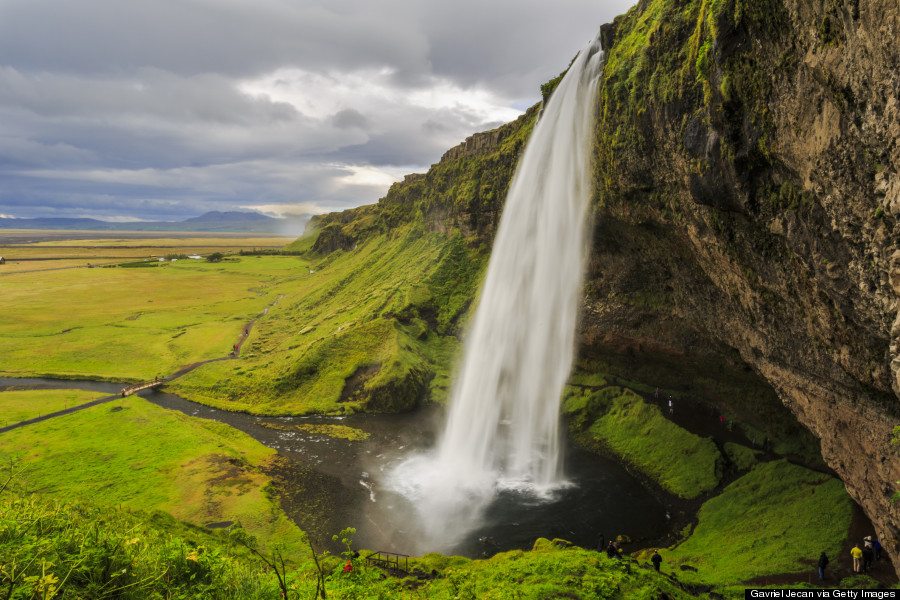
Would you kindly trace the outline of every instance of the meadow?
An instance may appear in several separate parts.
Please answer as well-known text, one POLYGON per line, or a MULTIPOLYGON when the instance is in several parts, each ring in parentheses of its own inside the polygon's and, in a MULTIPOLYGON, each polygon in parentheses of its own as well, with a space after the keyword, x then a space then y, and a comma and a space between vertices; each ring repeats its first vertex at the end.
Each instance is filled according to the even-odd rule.
POLYGON ((3 277, 4 293, 0 300, 0 352, 4 357, 0 373, 10 377, 43 376, 64 378, 133 381, 168 375, 183 365, 227 355, 248 322, 261 315, 274 300, 272 288, 280 280, 304 270, 308 265, 294 257, 266 257, 252 260, 253 265, 185 260, 149 268, 102 268, 13 273, 3 277))
MULTIPOLYGON (((158 407, 137 396, 131 396, 0 434, 0 456, 4 465, 13 464, 17 483, 21 489, 50 497, 87 500, 105 506, 123 505, 148 512, 159 510, 171 514, 177 519, 199 525, 226 522, 240 523, 247 531, 269 544, 278 544, 300 555, 304 550, 302 533, 282 512, 274 495, 268 492, 271 480, 263 473, 276 457, 276 452, 260 444, 245 434, 222 423, 194 418, 158 407)), ((19 392, 0 392, 0 402, 11 403, 19 392)), ((31 393, 55 395, 55 391, 31 393)))
POLYGON ((325 257, 309 250, 314 237, 301 238, 287 249, 302 256, 232 256, 220 263, 192 260, 149 262, 146 268, 118 267, 6 273, 0 305, 0 353, 7 358, 0 366, 0 375, 132 381, 168 376, 187 364, 225 357, 254 320, 238 360, 209 364, 172 383, 169 388, 189 399, 223 408, 263 414, 296 414, 342 410, 396 410, 412 407, 423 398, 444 401, 458 341, 459 323, 468 309, 485 263, 483 250, 469 248, 461 238, 404 227, 392 234, 372 237, 351 251, 335 251, 325 257), (356 389, 344 391, 347 380, 359 373, 356 389))
POLYGON ((85 390, 71 389, 62 389, 58 390, 8 390, 0 391, 0 426, 3 427, 82 404, 102 397, 108 394, 85 390))
POLYGON ((215 252, 229 253, 256 248, 278 248, 291 242, 293 238, 260 235, 187 233, 181 234, 160 233, 156 234, 122 232, 97 238, 98 232, 78 232, 5 230, 0 232, 0 257, 5 257, 5 264, 0 265, 0 275, 28 271, 44 271, 65 268, 112 265, 128 261, 151 260, 173 255, 205 255, 215 252))

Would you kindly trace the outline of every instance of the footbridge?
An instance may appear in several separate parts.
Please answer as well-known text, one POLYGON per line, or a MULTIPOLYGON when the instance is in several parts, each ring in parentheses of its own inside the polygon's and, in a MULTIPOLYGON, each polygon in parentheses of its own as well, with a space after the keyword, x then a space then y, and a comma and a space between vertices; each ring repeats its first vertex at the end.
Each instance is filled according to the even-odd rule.
POLYGON ((164 384, 168 380, 156 378, 155 380, 145 383, 138 383, 121 389, 121 396, 124 397, 134 394, 147 389, 154 389, 164 384))

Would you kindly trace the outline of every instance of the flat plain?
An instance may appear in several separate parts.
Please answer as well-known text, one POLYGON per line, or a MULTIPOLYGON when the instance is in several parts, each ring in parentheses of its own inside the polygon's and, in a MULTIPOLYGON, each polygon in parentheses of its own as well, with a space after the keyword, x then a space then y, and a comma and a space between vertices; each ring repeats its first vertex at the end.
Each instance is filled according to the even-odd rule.
POLYGON ((173 254, 191 254, 204 255, 216 252, 230 253, 241 250, 278 248, 291 242, 293 238, 255 234, 226 234, 198 232, 179 233, 71 231, 37 230, 0 230, 0 257, 5 258, 5 264, 0 265, 0 275, 28 271, 44 271, 64 268, 105 266, 130 261, 153 260, 173 254))

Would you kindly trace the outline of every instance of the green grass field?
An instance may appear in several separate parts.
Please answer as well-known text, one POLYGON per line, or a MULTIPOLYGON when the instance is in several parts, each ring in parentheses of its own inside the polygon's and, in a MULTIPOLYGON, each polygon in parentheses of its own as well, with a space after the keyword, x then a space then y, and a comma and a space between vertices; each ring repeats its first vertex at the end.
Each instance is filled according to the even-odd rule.
POLYGON ((60 498, 79 498, 106 505, 124 505, 144 511, 163 510, 182 520, 199 525, 234 520, 266 543, 281 543, 299 553, 303 535, 264 491, 270 480, 259 470, 270 463, 276 453, 241 432, 221 423, 193 418, 157 407, 138 397, 132 396, 4 433, 0 438, 0 454, 17 461, 18 479, 32 492, 60 498))
POLYGON ((140 380, 168 374, 191 362, 224 356, 239 337, 246 323, 260 315, 274 300, 271 289, 276 282, 304 269, 308 265, 293 257, 268 257, 232 263, 207 263, 199 261, 183 261, 152 269, 132 269, 112 268, 61 270, 47 273, 22 273, 5 276, 0 308, 0 353, 5 356, 0 374, 16 377, 40 375, 67 378, 90 378, 112 380, 140 380))
MULTIPOLYGON (((234 252, 259 248, 277 248, 292 242, 293 238, 261 235, 185 234, 175 237, 161 232, 157 238, 149 237, 145 234, 136 236, 123 233, 121 237, 113 237, 97 239, 70 239, 51 241, 41 241, 25 244, 0 243, 0 255, 6 259, 6 263, 0 266, 0 275, 28 271, 42 271, 104 265, 132 261, 155 259, 169 255, 209 254, 215 252, 234 252)), ((0 238, 9 239, 17 234, 38 239, 50 232, 35 231, 31 232, 3 230, 0 238)))
POLYGON ((99 392, 74 389, 65 389, 63 390, 8 390, 0 392, 0 426, 4 427, 22 421, 34 418, 88 402, 107 395, 99 392))

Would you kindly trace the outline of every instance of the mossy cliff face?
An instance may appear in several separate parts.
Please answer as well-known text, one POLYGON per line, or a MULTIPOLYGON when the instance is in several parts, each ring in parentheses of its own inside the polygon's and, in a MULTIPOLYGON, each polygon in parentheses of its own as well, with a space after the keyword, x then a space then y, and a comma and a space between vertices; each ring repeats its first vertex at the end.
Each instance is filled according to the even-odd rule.
MULTIPOLYGON (((900 459, 890 446, 890 431, 900 420, 900 254, 896 226, 900 205, 900 11, 895 0, 851 0, 823 3, 810 0, 645 0, 602 30, 608 58, 601 90, 595 163, 597 222, 586 290, 582 356, 596 356, 627 370, 623 354, 634 362, 657 367, 658 384, 690 389, 696 377, 727 377, 749 366, 772 386, 783 403, 821 440, 822 455, 873 520, 899 568, 900 513, 889 501, 900 475, 900 459)), ((740 398, 720 398, 722 404, 739 403, 740 398)))

